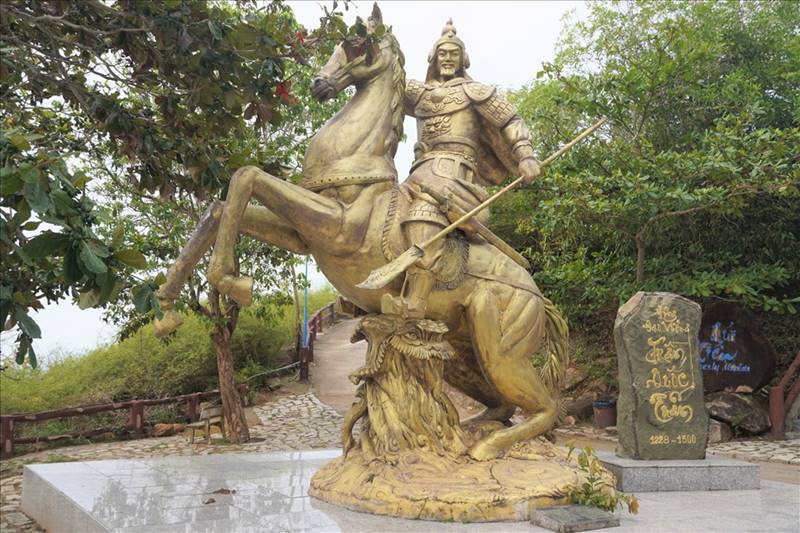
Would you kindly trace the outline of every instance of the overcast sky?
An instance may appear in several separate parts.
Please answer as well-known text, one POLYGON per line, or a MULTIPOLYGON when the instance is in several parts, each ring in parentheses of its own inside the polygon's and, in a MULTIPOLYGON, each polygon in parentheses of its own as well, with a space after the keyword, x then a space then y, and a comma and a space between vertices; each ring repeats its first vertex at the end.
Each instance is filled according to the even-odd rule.
MULTIPOLYGON (((588 11, 583 2, 563 1, 426 2, 385 1, 380 3, 384 24, 391 27, 405 55, 407 76, 412 79, 424 80, 427 64, 427 55, 448 18, 452 17, 459 36, 465 43, 471 63, 469 74, 478 81, 505 89, 519 88, 534 78, 544 62, 552 60, 555 44, 563 26, 562 18, 571 11, 574 18, 582 19, 588 11)), ((62 353, 80 353, 112 341, 116 329, 101 320, 102 311, 93 309, 82 311, 68 301, 49 307, 33 315, 43 331, 43 338, 33 343, 37 353, 43 361, 62 353)), ((331 6, 330 2, 295 1, 289 2, 301 24, 312 30, 316 27, 322 12, 320 5, 331 6)), ((395 162, 403 180, 413 159, 412 149, 416 134, 413 119, 407 118, 404 126, 409 139, 399 147, 395 162)), ((359 16, 366 20, 372 9, 372 2, 354 2, 344 16, 349 25, 359 16)), ((325 281, 319 273, 311 276, 314 286, 322 286, 325 281)), ((3 337, 3 355, 8 351, 11 339, 7 332, 3 337)))

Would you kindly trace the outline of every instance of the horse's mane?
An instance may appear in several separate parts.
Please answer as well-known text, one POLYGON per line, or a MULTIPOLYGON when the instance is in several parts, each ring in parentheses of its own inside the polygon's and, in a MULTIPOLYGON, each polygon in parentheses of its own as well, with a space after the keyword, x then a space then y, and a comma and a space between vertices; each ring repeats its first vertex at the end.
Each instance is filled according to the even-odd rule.
POLYGON ((389 152, 392 158, 395 156, 399 142, 403 134, 403 126, 405 114, 404 109, 404 99, 406 83, 406 76, 404 68, 404 56, 401 50, 398 42, 394 35, 387 31, 383 39, 388 39, 390 48, 394 56, 394 60, 389 67, 392 71, 394 92, 391 102, 392 116, 392 135, 389 140, 389 152))

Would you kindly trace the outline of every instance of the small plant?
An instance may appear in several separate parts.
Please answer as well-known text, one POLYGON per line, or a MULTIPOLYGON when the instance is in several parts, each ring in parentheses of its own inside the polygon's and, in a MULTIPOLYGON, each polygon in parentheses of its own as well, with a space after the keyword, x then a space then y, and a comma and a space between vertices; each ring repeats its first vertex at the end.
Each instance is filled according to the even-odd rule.
MULTIPOLYGON (((600 508, 606 511, 612 512, 619 506, 625 503, 630 513, 638 514, 639 500, 633 495, 628 495, 607 487, 606 480, 603 475, 603 469, 592 448, 587 446, 581 449, 576 457, 579 469, 585 475, 585 479, 581 486, 573 486, 567 494, 572 503, 600 508)), ((568 446, 568 453, 567 460, 569 461, 576 449, 575 441, 569 441, 568 446)))
POLYGON ((43 459, 38 460, 35 462, 42 463, 56 463, 73 462, 80 461, 81 459, 74 457, 66 455, 54 453, 53 454, 49 454, 43 459))

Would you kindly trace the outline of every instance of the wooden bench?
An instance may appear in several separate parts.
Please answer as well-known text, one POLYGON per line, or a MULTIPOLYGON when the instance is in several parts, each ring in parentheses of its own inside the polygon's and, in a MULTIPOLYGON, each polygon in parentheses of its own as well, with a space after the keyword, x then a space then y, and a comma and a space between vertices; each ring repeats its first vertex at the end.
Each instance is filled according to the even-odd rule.
POLYGON ((222 434, 224 435, 224 419, 222 406, 210 406, 201 408, 200 419, 198 422, 191 423, 186 426, 187 428, 191 429, 190 443, 194 443, 196 430, 201 429, 205 431, 206 439, 206 443, 210 443, 210 430, 211 426, 218 426, 222 434))

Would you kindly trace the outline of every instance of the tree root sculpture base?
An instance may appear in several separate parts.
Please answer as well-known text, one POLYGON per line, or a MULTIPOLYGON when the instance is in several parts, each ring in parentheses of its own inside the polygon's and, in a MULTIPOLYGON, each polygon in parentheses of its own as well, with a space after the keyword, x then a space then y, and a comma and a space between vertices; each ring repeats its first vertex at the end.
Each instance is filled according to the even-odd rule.
POLYGON ((583 477, 573 460, 568 462, 565 450, 541 438, 514 447, 502 458, 489 461, 474 461, 465 457, 455 458, 418 450, 400 452, 389 462, 382 460, 366 461, 360 450, 356 448, 343 457, 335 459, 317 472, 311 481, 310 496, 357 511, 403 518, 442 521, 473 522, 529 520, 531 509, 567 503, 568 487, 583 483, 583 477))
MULTIPOLYGON (((528 520, 531 508, 566 503, 571 486, 583 486, 585 472, 569 459, 566 451, 541 437, 515 443, 497 459, 482 461, 474 459, 469 450, 505 427, 501 422, 477 419, 460 424, 458 412, 442 388, 444 362, 459 355, 444 337, 448 330, 444 323, 425 319, 408 319, 396 314, 369 315, 360 321, 352 340, 366 339, 368 343, 365 365, 350 376, 358 386, 355 402, 345 417, 342 434, 343 456, 326 465, 312 477, 309 494, 321 500, 358 511, 414 519, 471 522, 528 520), (358 422, 360 426, 357 438, 352 434, 358 422)), ((610 473, 603 485, 614 491, 610 473)))

